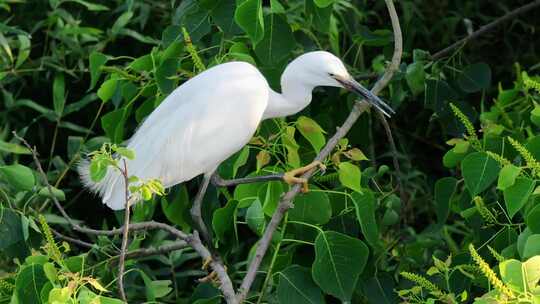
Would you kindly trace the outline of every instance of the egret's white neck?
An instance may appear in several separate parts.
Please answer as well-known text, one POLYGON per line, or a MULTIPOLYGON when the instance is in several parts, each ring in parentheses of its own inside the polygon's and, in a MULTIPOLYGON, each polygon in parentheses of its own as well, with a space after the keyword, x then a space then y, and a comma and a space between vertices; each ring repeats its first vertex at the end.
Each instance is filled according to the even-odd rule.
POLYGON ((282 117, 292 115, 302 110, 311 102, 313 85, 307 83, 303 80, 302 73, 293 62, 285 70, 281 78, 281 93, 270 90, 269 98, 266 110, 263 115, 263 119, 282 117))

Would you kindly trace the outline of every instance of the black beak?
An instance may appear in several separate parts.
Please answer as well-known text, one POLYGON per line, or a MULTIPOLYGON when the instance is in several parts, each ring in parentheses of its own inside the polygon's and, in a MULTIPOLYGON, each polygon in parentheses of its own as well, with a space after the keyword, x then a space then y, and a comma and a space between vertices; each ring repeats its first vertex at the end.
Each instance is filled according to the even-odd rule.
POLYGON ((364 99, 387 117, 391 117, 392 114, 395 114, 395 111, 388 105, 370 91, 364 87, 359 83, 352 78, 344 79, 340 77, 334 77, 343 87, 350 91, 355 93, 364 99))

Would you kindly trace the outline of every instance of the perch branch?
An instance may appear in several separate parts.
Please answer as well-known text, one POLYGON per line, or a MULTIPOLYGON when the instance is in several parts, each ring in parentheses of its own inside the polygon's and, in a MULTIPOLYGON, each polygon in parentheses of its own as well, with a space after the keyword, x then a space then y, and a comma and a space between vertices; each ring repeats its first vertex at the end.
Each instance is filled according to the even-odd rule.
POLYGON ((487 24, 482 26, 471 34, 432 55, 432 60, 437 60, 442 58, 446 56, 454 50, 463 46, 468 42, 481 36, 491 31, 503 23, 514 18, 539 6, 540 6, 540 0, 535 0, 525 5, 515 9, 502 16, 487 24))
POLYGON ((79 225, 68 215, 55 196, 52 188, 37 156, 36 149, 30 146, 28 142, 13 132, 14 136, 24 144, 31 152, 36 167, 48 190, 53 202, 62 215, 73 229, 80 232, 90 234, 111 236, 123 234, 125 225, 127 225, 127 229, 132 231, 160 229, 168 232, 187 244, 194 249, 203 260, 211 260, 210 266, 216 273, 221 283, 219 287, 223 294, 225 299, 228 304, 234 304, 238 303, 236 299, 234 288, 223 263, 219 257, 213 257, 209 250, 205 246, 199 237, 198 232, 194 230, 193 234, 187 234, 180 230, 172 226, 163 223, 152 221, 129 224, 126 224, 119 228, 108 230, 98 230, 83 227, 79 225))
POLYGON ((118 270, 118 288, 120 295, 121 299, 125 302, 127 302, 127 299, 124 288, 124 281, 125 259, 128 242, 129 229, 130 215, 130 199, 129 190, 128 171, 125 159, 123 161, 123 170, 120 170, 124 180, 125 205, 124 212, 124 228, 122 232, 122 237, 121 248, 119 257, 118 270))
MULTIPOLYGON (((292 202, 296 195, 300 194, 301 186, 296 184, 282 197, 257 247, 256 252, 249 266, 246 274, 238 291, 237 298, 239 303, 243 302, 247 296, 263 258, 271 242, 273 235, 286 212, 293 206, 292 202)), ((394 52, 391 63, 387 68, 383 76, 379 79, 371 90, 374 94, 378 94, 388 83, 399 66, 402 54, 402 39, 401 30, 398 17, 392 0, 385 0, 391 20, 394 34, 394 52)), ((344 123, 337 131, 335 135, 330 138, 325 146, 314 160, 322 161, 329 156, 341 138, 344 137, 362 113, 368 109, 369 105, 365 102, 358 102, 354 106, 351 112, 344 123)), ((315 168, 304 174, 302 177, 308 179, 314 174, 315 168)))

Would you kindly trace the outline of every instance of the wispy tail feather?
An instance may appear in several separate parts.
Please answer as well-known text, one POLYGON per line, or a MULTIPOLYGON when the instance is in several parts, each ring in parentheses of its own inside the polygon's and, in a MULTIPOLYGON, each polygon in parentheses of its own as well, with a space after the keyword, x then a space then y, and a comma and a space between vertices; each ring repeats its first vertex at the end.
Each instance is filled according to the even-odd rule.
POLYGON ((102 198, 102 202, 112 209, 115 210, 120 210, 124 209, 125 203, 125 194, 123 185, 118 182, 122 180, 122 174, 114 169, 108 168, 106 175, 100 182, 96 182, 91 179, 89 170, 90 162, 88 159, 82 159, 77 166, 77 170, 84 186, 92 192, 97 194, 102 198))

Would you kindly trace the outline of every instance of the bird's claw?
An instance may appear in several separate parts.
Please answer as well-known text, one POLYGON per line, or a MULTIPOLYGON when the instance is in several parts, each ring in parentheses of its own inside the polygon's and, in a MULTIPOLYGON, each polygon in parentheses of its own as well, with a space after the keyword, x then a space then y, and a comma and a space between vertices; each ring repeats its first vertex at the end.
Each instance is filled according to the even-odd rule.
MULTIPOLYGON (((210 282, 214 284, 219 284, 219 279, 217 273, 218 272, 213 271, 209 273, 209 274, 202 278, 198 279, 199 283, 210 282)), ((201 265, 202 270, 208 270, 208 269, 210 265, 213 261, 211 257, 207 257, 203 262, 202 267, 201 265)), ((224 266, 226 271, 227 267, 225 266, 224 266)))
POLYGON ((322 162, 318 161, 313 161, 313 162, 303 167, 297 168, 287 172, 283 174, 283 179, 287 184, 291 185, 298 184, 302 184, 301 192, 305 193, 309 191, 307 178, 297 177, 298 175, 302 175, 313 168, 318 167, 322 171, 326 171, 326 166, 322 162))

